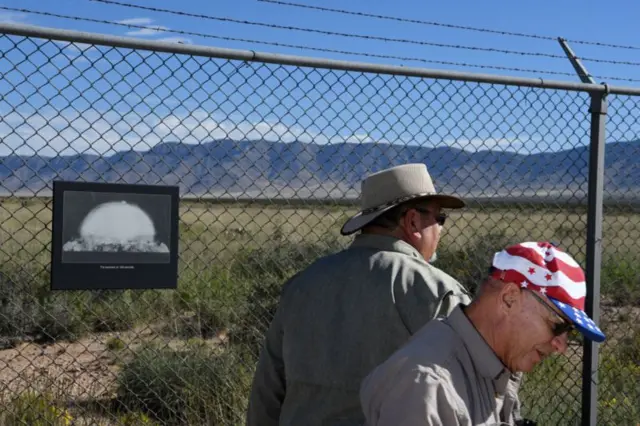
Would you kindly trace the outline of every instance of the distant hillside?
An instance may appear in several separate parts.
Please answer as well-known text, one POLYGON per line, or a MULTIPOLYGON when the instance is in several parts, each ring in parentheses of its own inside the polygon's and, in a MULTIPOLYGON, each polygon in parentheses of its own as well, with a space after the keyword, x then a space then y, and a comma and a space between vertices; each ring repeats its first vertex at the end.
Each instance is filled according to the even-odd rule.
MULTIPOLYGON (((225 195, 245 197, 297 197, 330 198, 356 197, 360 180, 371 171, 406 162, 423 162, 427 165, 439 189, 454 191, 461 195, 484 196, 559 195, 577 195, 582 198, 587 190, 588 148, 582 147, 555 153, 524 155, 494 151, 470 152, 450 147, 434 148, 383 144, 347 143, 324 145, 301 143, 276 143, 264 141, 243 141, 220 140, 196 145, 173 143, 160 144, 145 152, 126 151, 107 157, 91 155, 59 156, 54 158, 10 156, 0 157, 0 190, 4 193, 29 193, 41 191, 54 179, 159 184, 179 184, 182 193, 225 195)), ((640 141, 607 143, 605 189, 608 194, 636 198, 640 192, 640 141)))

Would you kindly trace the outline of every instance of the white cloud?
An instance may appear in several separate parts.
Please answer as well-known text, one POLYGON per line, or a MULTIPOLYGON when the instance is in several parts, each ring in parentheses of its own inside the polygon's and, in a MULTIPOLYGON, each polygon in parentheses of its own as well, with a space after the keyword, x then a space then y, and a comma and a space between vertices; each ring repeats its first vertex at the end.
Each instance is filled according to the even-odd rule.
POLYGON ((538 152, 537 146, 541 140, 540 138, 534 138, 527 134, 520 134, 516 137, 495 137, 479 138, 481 137, 468 138, 448 139, 444 141, 444 145, 460 149, 465 151, 474 152, 488 151, 517 152, 523 153, 538 152))
MULTIPOLYGON (((108 155, 127 150, 145 151, 162 142, 180 142, 188 144, 199 144, 221 139, 240 140, 263 140, 288 143, 295 141, 320 144, 348 142, 357 143, 387 143, 416 144, 415 140, 407 141, 402 138, 397 139, 373 136, 362 131, 346 132, 339 134, 330 134, 325 131, 310 130, 297 124, 289 124, 277 121, 265 121, 251 122, 241 118, 231 118, 221 113, 197 109, 187 113, 158 116, 154 114, 130 112, 122 113, 116 110, 75 112, 71 110, 57 111, 50 107, 35 114, 31 111, 5 113, 0 121, 0 156, 10 154, 51 156, 84 153, 108 155)), ((492 150, 527 153, 540 151, 540 138, 523 134, 516 137, 502 138, 466 138, 451 139, 436 143, 416 143, 423 146, 450 146, 473 152, 492 150)))
POLYGON ((350 136, 346 139, 347 142, 354 143, 367 143, 374 142, 374 139, 372 138, 367 134, 358 133, 350 136))
POLYGON ((0 155, 10 154, 51 156, 84 153, 103 155, 111 155, 118 151, 128 150, 145 151, 162 142, 181 142, 189 144, 199 144, 218 139, 245 140, 261 140, 289 142, 295 141, 325 143, 329 140, 326 136, 311 133, 298 126, 288 126, 280 122, 273 123, 261 122, 253 123, 246 121, 234 122, 227 118, 199 109, 187 114, 176 114, 159 117, 152 115, 142 116, 132 112, 123 115, 115 111, 100 112, 93 110, 78 113, 67 110, 60 112, 49 109, 36 114, 20 114, 15 111, 4 115, 4 120, 0 122, 0 155))
MULTIPOLYGON (((99 50, 96 46, 89 44, 76 42, 72 43, 64 41, 53 41, 61 48, 61 52, 66 58, 66 59, 75 64, 88 63, 90 58, 96 58, 99 54, 99 50)), ((58 55, 53 60, 63 59, 58 55)))
POLYGON ((133 31, 126 32, 125 34, 131 36, 144 36, 153 35, 165 32, 163 31, 168 29, 169 28, 162 26, 154 26, 152 27, 150 26, 143 29, 140 29, 133 31))
POLYGON ((8 12, 4 13, 0 13, 0 22, 5 23, 24 23, 27 19, 25 14, 12 12, 8 12))
MULTIPOLYGON (((131 36, 152 36, 158 34, 164 33, 169 28, 164 26, 158 25, 151 25, 154 21, 153 19, 146 17, 142 17, 140 18, 133 18, 116 21, 117 23, 132 26, 132 30, 125 33, 126 35, 131 36), (143 26, 146 28, 139 28, 143 26)), ((179 39, 174 37, 170 37, 170 39, 179 39)), ((189 39, 184 39, 178 38, 185 41, 189 39)))
POLYGON ((144 18, 133 18, 117 21, 116 22, 121 24, 130 25, 148 25, 150 24, 154 21, 150 18, 142 17, 144 18))
POLYGON ((514 139, 504 138, 484 138, 477 137, 473 138, 462 138, 448 141, 447 145, 457 147, 464 150, 473 150, 471 151, 500 149, 508 147, 518 140, 514 139))

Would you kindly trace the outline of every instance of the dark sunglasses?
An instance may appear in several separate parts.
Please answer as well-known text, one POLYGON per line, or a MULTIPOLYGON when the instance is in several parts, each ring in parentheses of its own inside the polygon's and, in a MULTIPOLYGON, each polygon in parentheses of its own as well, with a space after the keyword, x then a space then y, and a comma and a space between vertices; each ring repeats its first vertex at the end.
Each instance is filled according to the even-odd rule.
POLYGON ((416 207, 415 210, 424 214, 427 214, 434 215, 435 217, 436 222, 441 226, 445 226, 444 225, 448 216, 446 213, 441 213, 437 215, 436 215, 432 212, 428 210, 419 208, 416 207))
POLYGON ((541 297, 537 295, 535 291, 528 290, 538 301, 541 304, 551 312, 557 318, 562 322, 556 323, 552 326, 552 332, 554 336, 559 336, 565 333, 567 333, 574 329, 574 325, 570 322, 566 320, 561 316, 546 303, 541 297))

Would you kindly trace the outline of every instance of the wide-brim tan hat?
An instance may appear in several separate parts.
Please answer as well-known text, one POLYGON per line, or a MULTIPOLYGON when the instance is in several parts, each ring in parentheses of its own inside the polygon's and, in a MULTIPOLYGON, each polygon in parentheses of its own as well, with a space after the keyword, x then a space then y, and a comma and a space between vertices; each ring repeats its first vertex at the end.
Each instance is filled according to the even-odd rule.
POLYGON ((361 211, 349 218, 340 231, 342 235, 348 235, 357 231, 385 212, 402 203, 420 198, 436 200, 442 208, 458 209, 465 206, 464 201, 456 196, 441 193, 437 193, 432 180, 425 164, 417 163, 397 166, 374 173, 366 177, 361 184, 361 211))

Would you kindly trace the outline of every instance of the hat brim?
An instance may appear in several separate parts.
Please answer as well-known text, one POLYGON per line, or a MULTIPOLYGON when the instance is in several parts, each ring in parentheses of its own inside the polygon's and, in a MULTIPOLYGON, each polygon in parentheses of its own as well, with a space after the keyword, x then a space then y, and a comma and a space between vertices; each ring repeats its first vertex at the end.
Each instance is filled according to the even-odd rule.
POLYGON ((340 231, 342 235, 349 235, 359 230, 384 213, 400 204, 421 199, 429 199, 436 200, 439 204, 441 208, 458 209, 465 207, 465 204, 463 200, 454 196, 443 194, 433 194, 429 195, 417 195, 412 198, 405 199, 401 202, 393 204, 367 214, 362 214, 362 211, 356 214, 346 221, 340 231))
POLYGON ((595 323, 584 311, 578 309, 552 298, 549 298, 554 304, 557 307, 567 316, 574 325, 577 330, 587 339, 597 342, 601 342, 605 340, 605 335, 595 323))

